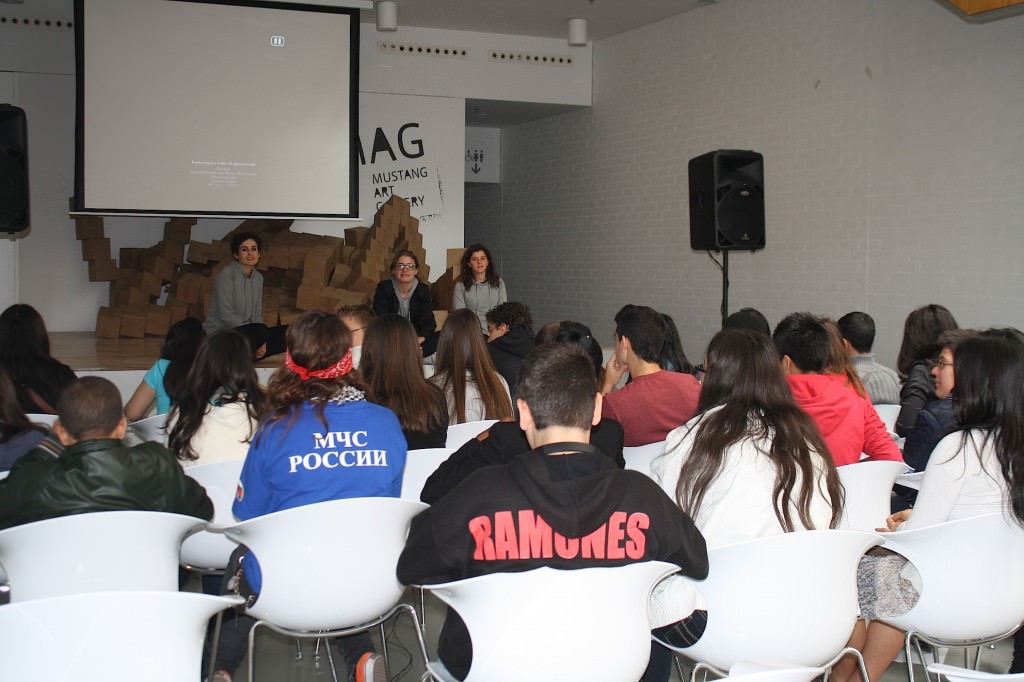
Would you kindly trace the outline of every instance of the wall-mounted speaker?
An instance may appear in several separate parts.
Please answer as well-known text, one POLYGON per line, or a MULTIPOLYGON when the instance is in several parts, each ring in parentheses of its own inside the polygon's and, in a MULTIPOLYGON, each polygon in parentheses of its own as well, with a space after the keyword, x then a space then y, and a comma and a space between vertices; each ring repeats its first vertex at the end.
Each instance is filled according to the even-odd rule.
POLYGON ((6 104, 0 104, 0 232, 12 233, 26 229, 29 225, 29 199, 28 176, 27 131, 25 112, 20 108, 6 104))
POLYGON ((690 203, 690 233, 691 249, 708 251, 739 250, 757 250, 765 247, 764 178, 762 154, 745 150, 716 150, 691 159, 688 163, 690 203))

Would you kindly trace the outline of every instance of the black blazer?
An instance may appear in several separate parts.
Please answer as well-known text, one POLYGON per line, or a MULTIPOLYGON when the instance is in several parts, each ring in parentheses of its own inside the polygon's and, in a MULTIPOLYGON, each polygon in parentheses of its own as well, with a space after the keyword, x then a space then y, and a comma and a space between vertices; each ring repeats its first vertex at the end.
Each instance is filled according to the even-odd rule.
MULTIPOLYGON (((429 286, 420 280, 410 299, 410 320, 418 336, 429 339, 434 335, 436 328, 435 318, 433 313, 429 286)), ((394 314, 399 314, 399 302, 392 283, 392 279, 388 278, 380 282, 377 286, 374 294, 372 307, 375 315, 394 314)))

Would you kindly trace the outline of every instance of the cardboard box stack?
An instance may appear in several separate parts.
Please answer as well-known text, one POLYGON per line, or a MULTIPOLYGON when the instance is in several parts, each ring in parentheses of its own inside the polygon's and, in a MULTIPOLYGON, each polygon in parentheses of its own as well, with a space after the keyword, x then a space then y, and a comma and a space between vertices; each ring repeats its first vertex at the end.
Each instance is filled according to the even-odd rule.
MULTIPOLYGON (((219 240, 209 243, 190 239, 194 218, 175 218, 165 222, 163 239, 150 248, 121 248, 119 265, 111 256, 110 240, 104 236, 102 217, 76 217, 76 236, 82 243, 83 258, 88 262, 90 281, 109 281, 109 304, 97 312, 96 333, 100 338, 163 336, 173 323, 189 315, 204 318, 208 309, 213 281, 220 269, 233 261, 229 243, 234 234, 247 231, 261 234, 265 249, 258 268, 264 277, 263 320, 266 325, 289 324, 303 311, 316 308, 333 312, 342 305, 368 303, 379 281, 389 276, 389 263, 395 251, 406 249, 415 253, 421 265, 419 276, 429 282, 429 270, 417 219, 410 214, 408 201, 395 195, 378 210, 372 226, 345 229, 344 238, 291 232, 291 220, 245 220, 219 240)), ((450 307, 450 284, 446 284, 449 294, 440 308, 450 307)), ((450 267, 442 277, 451 282, 450 267)), ((456 265, 462 249, 449 250, 456 253, 456 265)))

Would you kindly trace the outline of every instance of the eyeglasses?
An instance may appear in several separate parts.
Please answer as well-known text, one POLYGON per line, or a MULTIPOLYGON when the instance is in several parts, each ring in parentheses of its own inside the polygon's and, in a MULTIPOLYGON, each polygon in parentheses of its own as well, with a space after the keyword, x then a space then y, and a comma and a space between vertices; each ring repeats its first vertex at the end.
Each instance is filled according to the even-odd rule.
POLYGON ((399 263, 394 267, 398 270, 403 271, 414 271, 418 269, 417 265, 413 264, 405 263, 399 263))
POLYGON ((952 367, 954 363, 948 362, 938 357, 935 361, 935 366, 941 370, 946 367, 952 367))

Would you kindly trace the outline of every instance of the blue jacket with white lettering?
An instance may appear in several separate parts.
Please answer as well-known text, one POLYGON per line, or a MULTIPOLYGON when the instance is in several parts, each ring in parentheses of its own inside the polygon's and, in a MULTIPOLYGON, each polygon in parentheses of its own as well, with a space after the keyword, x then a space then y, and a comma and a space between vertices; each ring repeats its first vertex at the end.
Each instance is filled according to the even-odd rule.
MULTIPOLYGON (((388 408, 361 400, 341 403, 333 400, 327 403, 324 412, 328 428, 317 418, 312 403, 305 403, 297 409, 294 421, 289 418, 259 426, 244 462, 233 507, 234 516, 242 520, 317 502, 360 497, 399 497, 407 450, 406 441, 396 415, 388 408)), ((248 582, 256 592, 260 586, 259 570, 253 562, 247 560, 243 562, 248 582)))

